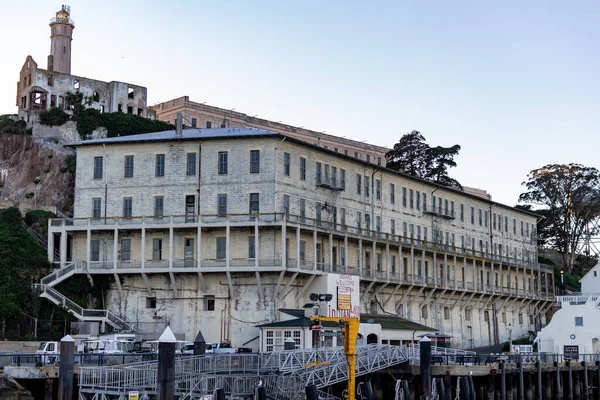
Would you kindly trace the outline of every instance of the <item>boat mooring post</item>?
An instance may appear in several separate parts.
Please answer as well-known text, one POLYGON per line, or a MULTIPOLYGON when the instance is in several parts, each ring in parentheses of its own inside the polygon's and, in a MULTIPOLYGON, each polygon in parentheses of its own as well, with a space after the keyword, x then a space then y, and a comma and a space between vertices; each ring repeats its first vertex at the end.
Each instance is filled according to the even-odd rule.
POLYGON ((524 382, 523 370, 523 366, 521 361, 520 358, 517 364, 517 365, 519 377, 518 392, 518 396, 519 400, 524 399, 525 399, 524 382))
POLYGON ((266 390, 264 386, 260 386, 255 388, 254 400, 266 400, 266 390))
POLYGON ((573 400, 573 381, 572 370, 571 361, 569 360, 570 361, 566 361, 567 371, 568 374, 567 379, 567 400, 573 400))
POLYGON ((72 400, 73 396, 73 379, 75 340, 69 335, 67 335, 60 340, 60 356, 59 375, 58 398, 62 400, 72 400))
POLYGON ((168 325, 158 340, 159 344, 157 379, 157 395, 156 400, 173 400, 175 392, 174 382, 175 362, 176 338, 169 326, 168 325))
POLYGON ((564 398, 563 397, 561 389, 561 383, 560 378, 561 380, 560 366, 557 357, 557 361, 554 361, 555 373, 555 380, 554 384, 555 388, 554 398, 558 400, 562 400, 564 398))
POLYGON ((214 390, 213 399, 215 400, 226 400, 225 392, 223 388, 218 388, 214 390))
POLYGON ((597 387, 596 395, 595 399, 600 400, 600 361, 596 361, 595 363, 596 367, 596 371, 597 387))
POLYGON ((197 335, 195 339, 194 340, 194 349, 193 353, 195 356, 200 355, 205 355, 206 349, 206 342, 200 330, 199 330, 197 335))
POLYGON ((589 380, 588 377, 588 366, 586 361, 582 361, 583 370, 583 374, 584 396, 584 400, 590 400, 589 380))
POLYGON ((431 375, 431 341, 428 336, 424 336, 420 341, 420 365, 421 387, 421 399, 426 400, 431 400, 431 384, 432 380, 431 375))
POLYGON ((502 400, 506 400, 506 377, 505 364, 504 359, 500 361, 501 381, 501 398, 502 400))
POLYGON ((305 390, 306 398, 308 400, 318 400, 318 391, 316 385, 312 384, 305 386, 305 390))

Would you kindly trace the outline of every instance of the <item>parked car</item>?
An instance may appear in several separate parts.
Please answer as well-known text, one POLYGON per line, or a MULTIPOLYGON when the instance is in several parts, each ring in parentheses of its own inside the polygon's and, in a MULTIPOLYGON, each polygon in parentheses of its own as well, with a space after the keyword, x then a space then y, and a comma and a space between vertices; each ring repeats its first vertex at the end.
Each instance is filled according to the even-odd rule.
MULTIPOLYGON (((193 355, 194 353, 194 343, 186 343, 182 348, 181 350, 182 354, 186 354, 193 355)), ((211 343, 206 343, 205 352, 205 354, 213 354, 213 344, 211 343)))
MULTIPOLYGON (((249 353, 253 352, 251 348, 235 347, 231 346, 231 344, 227 342, 219 342, 217 343, 206 343, 205 354, 226 354, 249 353)), ((186 343, 181 350, 182 354, 194 354, 194 343, 186 343)))
POLYGON ((252 353, 252 348, 237 347, 237 348, 232 346, 231 343, 225 342, 220 342, 212 344, 212 350, 214 354, 225 354, 248 353, 252 353))

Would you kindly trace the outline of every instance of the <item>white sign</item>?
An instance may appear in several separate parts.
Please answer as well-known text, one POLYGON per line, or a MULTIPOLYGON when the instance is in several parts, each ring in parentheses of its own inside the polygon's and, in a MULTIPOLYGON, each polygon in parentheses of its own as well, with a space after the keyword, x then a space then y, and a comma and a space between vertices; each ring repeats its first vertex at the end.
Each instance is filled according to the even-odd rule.
POLYGON ((307 293, 326 294, 331 294, 333 297, 331 301, 327 303, 327 316, 332 317, 360 317, 360 294, 359 277, 354 275, 336 274, 329 273, 314 280, 313 283, 307 293))

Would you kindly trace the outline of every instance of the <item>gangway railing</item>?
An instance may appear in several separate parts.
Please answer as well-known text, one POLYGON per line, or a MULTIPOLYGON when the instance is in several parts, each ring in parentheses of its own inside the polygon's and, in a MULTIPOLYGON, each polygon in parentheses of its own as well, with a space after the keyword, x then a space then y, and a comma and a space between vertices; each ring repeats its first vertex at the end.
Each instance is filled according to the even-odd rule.
MULTIPOLYGON (((277 394, 277 398, 286 399, 295 399, 299 393, 304 393, 304 387, 311 382, 321 388, 346 380, 348 376, 348 367, 343 348, 328 348, 324 349, 303 349, 264 354, 233 354, 194 356, 178 358, 175 363, 175 373, 176 389, 180 396, 198 396, 204 394, 210 394, 214 384, 222 385, 226 392, 241 395, 251 394, 255 383, 261 380, 269 393, 277 394)), ((153 393, 156 389, 157 362, 144 362, 135 364, 107 367, 80 367, 79 382, 80 392, 93 393, 101 389, 103 393, 124 393, 129 390, 138 390, 153 393)), ((408 360, 404 353, 405 347, 386 345, 368 345, 357 347, 357 375, 362 375, 399 364, 408 360)))

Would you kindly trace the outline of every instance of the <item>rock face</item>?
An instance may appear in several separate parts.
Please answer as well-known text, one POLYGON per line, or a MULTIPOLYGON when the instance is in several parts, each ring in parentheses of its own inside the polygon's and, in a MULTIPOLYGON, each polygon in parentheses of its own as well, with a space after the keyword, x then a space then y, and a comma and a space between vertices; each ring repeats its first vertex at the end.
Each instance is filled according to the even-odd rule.
POLYGON ((18 383, 12 378, 3 374, 0 374, 0 398, 6 400, 33 400, 35 399, 31 396, 31 392, 26 390, 18 383))
POLYGON ((0 134, 0 200, 9 200, 47 206, 56 206, 59 212, 70 214, 72 209, 74 190, 74 158, 70 164, 69 162, 75 153, 73 149, 67 148, 53 141, 39 138, 35 138, 29 135, 4 134, 0 134))

